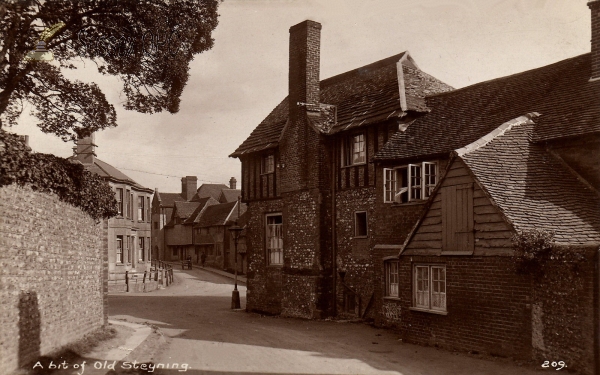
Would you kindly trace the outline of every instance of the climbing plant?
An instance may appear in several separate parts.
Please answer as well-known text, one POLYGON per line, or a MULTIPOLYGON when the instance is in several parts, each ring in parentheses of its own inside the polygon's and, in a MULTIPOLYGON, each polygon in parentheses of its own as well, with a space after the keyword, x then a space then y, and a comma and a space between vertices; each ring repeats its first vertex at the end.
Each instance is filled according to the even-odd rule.
POLYGON ((85 169, 81 164, 49 154, 32 153, 30 148, 16 135, 0 129, 0 186, 15 184, 23 186, 27 185, 36 191, 52 193, 56 194, 61 200, 80 208, 96 220, 103 218, 109 218, 117 214, 117 204, 114 193, 106 181, 85 169))

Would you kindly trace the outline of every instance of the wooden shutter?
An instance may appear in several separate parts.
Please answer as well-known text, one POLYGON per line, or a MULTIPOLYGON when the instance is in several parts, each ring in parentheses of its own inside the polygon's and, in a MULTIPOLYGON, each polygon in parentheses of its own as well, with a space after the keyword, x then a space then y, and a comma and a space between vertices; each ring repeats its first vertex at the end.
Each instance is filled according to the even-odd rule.
POLYGON ((472 254, 474 250, 474 236, 473 203, 473 183, 444 187, 442 190, 442 252, 449 252, 459 254, 472 254))

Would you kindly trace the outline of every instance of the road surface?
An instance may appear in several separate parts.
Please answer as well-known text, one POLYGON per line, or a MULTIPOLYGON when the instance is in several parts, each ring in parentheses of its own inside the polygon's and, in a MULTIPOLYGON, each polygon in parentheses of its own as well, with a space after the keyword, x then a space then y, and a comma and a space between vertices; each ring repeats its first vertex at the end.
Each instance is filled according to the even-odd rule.
MULTIPOLYGON (((506 361, 491 361, 428 347, 402 343, 394 332, 358 323, 327 321, 311 321, 291 318, 269 317, 230 309, 233 280, 199 269, 185 271, 175 270, 175 282, 165 289, 145 294, 114 294, 109 296, 109 313, 111 319, 122 319, 132 322, 147 322, 158 326, 167 338, 166 344, 156 359, 155 365, 161 364, 169 369, 155 369, 155 373, 167 375, 183 374, 382 374, 406 375, 513 374, 537 374, 541 373, 506 361)), ((239 286, 243 308, 245 305, 245 286, 239 286)))

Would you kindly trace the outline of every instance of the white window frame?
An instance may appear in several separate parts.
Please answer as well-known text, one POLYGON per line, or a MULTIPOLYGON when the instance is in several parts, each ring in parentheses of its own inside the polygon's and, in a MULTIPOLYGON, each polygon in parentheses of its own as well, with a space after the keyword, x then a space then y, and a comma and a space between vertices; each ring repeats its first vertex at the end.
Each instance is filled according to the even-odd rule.
POLYGON ((116 188, 116 198, 118 206, 118 215, 120 216, 124 216, 123 210, 124 208, 123 202, 124 196, 124 189, 122 188, 116 188))
POLYGON ((145 248, 145 238, 141 236, 139 236, 138 239, 138 255, 139 261, 145 261, 145 252, 144 254, 145 248))
POLYGON ((137 196, 138 200, 137 205, 138 217, 138 221, 144 221, 145 219, 145 197, 141 195, 139 195, 137 196))
POLYGON ((429 198, 439 180, 438 161, 426 162, 411 164, 390 168, 383 168, 383 199, 384 203, 405 203, 413 201, 420 201, 429 198), (401 186, 400 173, 402 169, 406 169, 406 186, 401 186), (407 193, 407 202, 401 202, 401 196, 407 193))
POLYGON ((272 213, 265 216, 265 242, 267 262, 268 265, 279 266, 283 265, 283 254, 284 250, 283 237, 283 218, 281 213, 272 213), (273 217, 281 217, 281 223, 275 223, 269 224, 269 218, 273 217), (275 236, 271 236, 274 232, 275 236))
POLYGON ((447 312, 447 285, 446 264, 414 264, 413 269, 413 308, 415 309, 436 312, 447 312))
POLYGON ((364 132, 356 134, 347 136, 342 140, 342 156, 341 154, 342 162, 342 166, 348 166, 361 165, 366 164, 367 159, 366 154, 366 137, 364 132))
POLYGON ((124 263, 123 254, 123 236, 117 234, 116 239, 116 264, 122 264, 124 263))
POLYGON ((396 258, 396 260, 388 260, 384 262, 385 272, 385 296, 388 297, 399 298, 399 262, 396 258))

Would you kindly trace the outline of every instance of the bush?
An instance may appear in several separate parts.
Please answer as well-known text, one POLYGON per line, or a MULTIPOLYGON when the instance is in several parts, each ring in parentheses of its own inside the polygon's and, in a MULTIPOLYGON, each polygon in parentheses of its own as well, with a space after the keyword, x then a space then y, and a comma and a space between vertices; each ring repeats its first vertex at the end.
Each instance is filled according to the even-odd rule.
POLYGON ((50 154, 32 153, 30 148, 26 146, 19 136, 12 134, 0 129, 0 186, 9 185, 15 183, 22 186, 29 185, 33 190, 55 194, 62 200, 83 210, 95 220, 112 217, 117 214, 117 204, 114 193, 107 182, 97 175, 88 171, 80 164, 50 154))
POLYGON ((515 252, 514 259, 515 266, 518 273, 525 273, 540 274, 542 263, 545 261, 553 247, 554 243, 554 233, 549 231, 534 229, 526 231, 520 231, 515 234, 512 239, 515 252))

